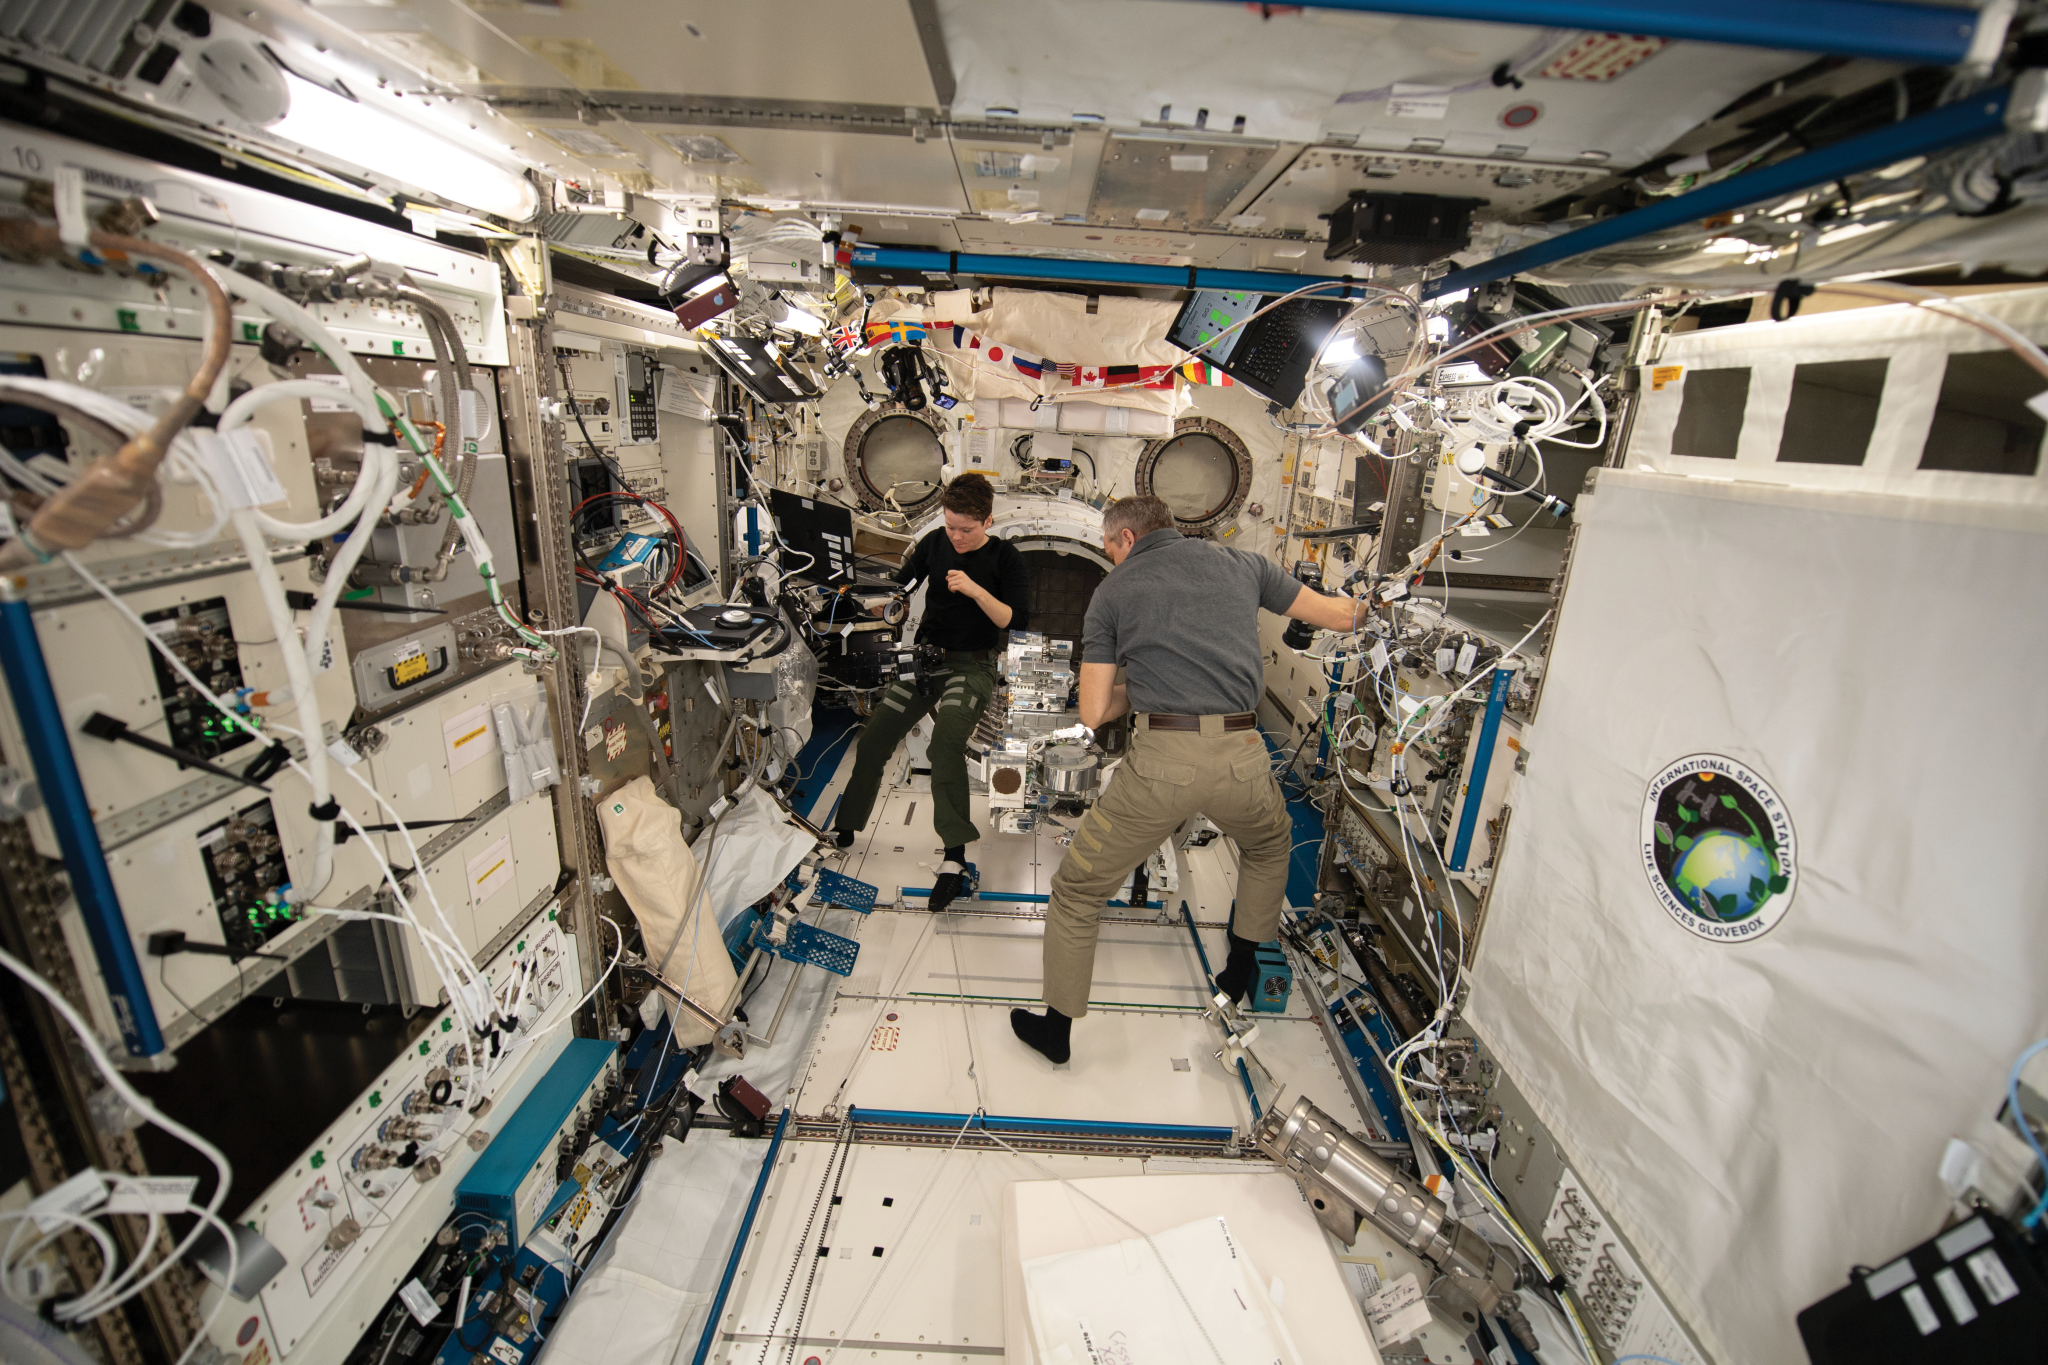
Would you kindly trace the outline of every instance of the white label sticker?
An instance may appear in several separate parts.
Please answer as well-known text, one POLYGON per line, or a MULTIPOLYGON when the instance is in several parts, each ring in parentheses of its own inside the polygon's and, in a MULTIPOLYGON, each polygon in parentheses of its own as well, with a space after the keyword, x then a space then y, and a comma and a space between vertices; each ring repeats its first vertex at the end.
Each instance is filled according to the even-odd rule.
POLYGON ((1415 1274, 1411 1272, 1386 1285, 1367 1299, 1364 1308, 1375 1340, 1383 1349, 1405 1340, 1430 1325, 1431 1312, 1415 1274))
POLYGON ((1390 661, 1390 657, 1384 641, 1375 641, 1369 655, 1370 662, 1375 673, 1385 671, 1390 661))
POLYGON ((1177 172, 1207 172, 1209 168, 1209 156, 1205 153, 1198 154, 1173 154, 1168 157, 1171 170, 1177 172))
POLYGON ((426 1326, 438 1315, 439 1307, 420 1280, 415 1277, 399 1289, 398 1296, 419 1325, 426 1326))
POLYGON ((493 895, 512 883, 513 867, 509 838, 501 838, 488 846, 480 853, 468 860, 467 871, 473 908, 478 908, 493 895))
POLYGON ((1978 1311, 1957 1274, 1953 1268, 1944 1268, 1935 1274, 1934 1281, 1955 1322, 1959 1325, 1967 1324, 1978 1316, 1978 1311))
POLYGON ((195 1176, 175 1177, 147 1177, 118 1176, 105 1208, 105 1212, 126 1214, 173 1213, 184 1211, 190 1204, 199 1179, 195 1176))
POLYGON ((1922 1336, 1930 1335, 1940 1328, 1941 1323, 1922 1287, 1916 1283, 1903 1290, 1900 1296, 1912 1317, 1922 1336))
POLYGON ((1468 640, 1458 652, 1455 667, 1456 671, 1462 674, 1469 673, 1476 660, 1476 645, 1468 640))
MULTIPOLYGON (((313 413, 354 411, 353 404, 346 399, 331 399, 315 397, 307 400, 310 409, 313 413)), ((326 385, 347 392, 348 381, 342 375, 303 375, 298 378, 314 383, 326 385)))
POLYGON ((495 1337, 490 1345, 489 1354, 503 1365, 520 1365, 522 1358, 520 1349, 511 1342, 502 1337, 495 1337))
POLYGON ((1391 118, 1440 120, 1448 117, 1450 93, 1447 87, 1429 85, 1397 83, 1392 88, 1386 108, 1387 115, 1391 118))
POLYGON ((459 438, 466 441, 476 440, 481 429, 479 418, 479 394, 473 389, 460 389, 458 395, 459 438))
POLYGON ((442 731, 451 775, 498 751, 498 745, 491 722, 489 704, 479 704, 460 713, 443 723, 442 731))
POLYGON ((2018 1295, 2019 1288, 1995 1248, 1987 1248, 1969 1257, 1965 1262, 1989 1304, 1995 1306, 2018 1295))
POLYGON ((1492 533, 1490 527, 1483 521, 1475 521, 1464 524, 1458 528, 1459 535, 1463 538, 1488 538, 1492 533))
POLYGON ((345 768, 353 767, 362 760, 362 755, 343 739, 336 739, 326 746, 327 752, 332 760, 345 768))
POLYGON ((286 501, 288 496, 270 463, 269 441, 267 434, 242 427, 224 436, 196 429, 187 432, 207 464, 222 498, 231 509, 242 509, 272 505, 286 501))

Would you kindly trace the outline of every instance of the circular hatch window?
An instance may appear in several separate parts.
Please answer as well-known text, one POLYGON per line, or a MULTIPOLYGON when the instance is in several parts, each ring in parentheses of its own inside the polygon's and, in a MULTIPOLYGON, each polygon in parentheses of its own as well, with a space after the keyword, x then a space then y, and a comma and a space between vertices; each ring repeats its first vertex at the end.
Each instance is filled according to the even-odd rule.
POLYGON ((1160 497, 1173 513, 1178 530, 1197 535, 1233 519, 1249 495, 1252 475, 1251 458, 1242 441, 1225 425, 1210 419, 1187 418, 1177 421, 1173 435, 1149 442, 1139 457, 1134 478, 1136 493, 1160 497))
POLYGON ((849 430, 845 445, 847 470, 856 496, 866 510, 880 510, 892 506, 888 496, 894 490, 894 506, 913 516, 934 505, 942 489, 944 450, 941 439, 945 420, 923 411, 913 413, 893 403, 863 414, 849 430))

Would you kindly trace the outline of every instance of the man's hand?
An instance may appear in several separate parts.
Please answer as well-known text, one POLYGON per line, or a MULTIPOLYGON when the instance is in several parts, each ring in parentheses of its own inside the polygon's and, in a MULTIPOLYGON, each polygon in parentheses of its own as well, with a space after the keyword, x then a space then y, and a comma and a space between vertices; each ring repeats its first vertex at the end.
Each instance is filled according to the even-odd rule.
POLYGON ((987 590, 973 580, 965 571, 954 569, 947 573, 947 587, 953 592, 968 596, 978 602, 989 596, 987 590))

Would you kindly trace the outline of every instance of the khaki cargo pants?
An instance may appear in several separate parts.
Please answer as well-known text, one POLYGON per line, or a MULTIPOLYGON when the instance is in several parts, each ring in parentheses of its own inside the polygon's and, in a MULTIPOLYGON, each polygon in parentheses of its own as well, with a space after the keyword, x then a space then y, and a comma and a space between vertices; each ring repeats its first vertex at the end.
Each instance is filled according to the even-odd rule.
POLYGON ((1043 954, 1045 1003, 1073 1018, 1087 1014, 1101 913, 1126 876, 1188 819, 1201 812, 1236 842, 1241 858, 1233 927, 1238 936, 1262 943, 1275 937, 1282 908, 1292 844, 1292 824, 1258 730, 1223 731, 1220 717, 1202 717, 1203 731, 1152 730, 1140 716, 1129 751, 1102 796, 1082 820, 1051 885, 1043 954))

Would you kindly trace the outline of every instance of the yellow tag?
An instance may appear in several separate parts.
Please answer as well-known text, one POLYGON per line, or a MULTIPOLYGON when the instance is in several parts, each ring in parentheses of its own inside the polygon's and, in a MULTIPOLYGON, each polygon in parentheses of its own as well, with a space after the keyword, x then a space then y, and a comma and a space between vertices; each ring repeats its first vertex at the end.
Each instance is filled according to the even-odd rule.
POLYGON ((1653 391, 1662 391, 1668 384, 1676 382, 1682 377, 1684 366, 1672 365, 1653 367, 1651 374, 1653 391))
POLYGON ((418 680, 428 673, 430 665, 426 655, 422 653, 396 663, 390 670, 394 685, 402 687, 418 680))

